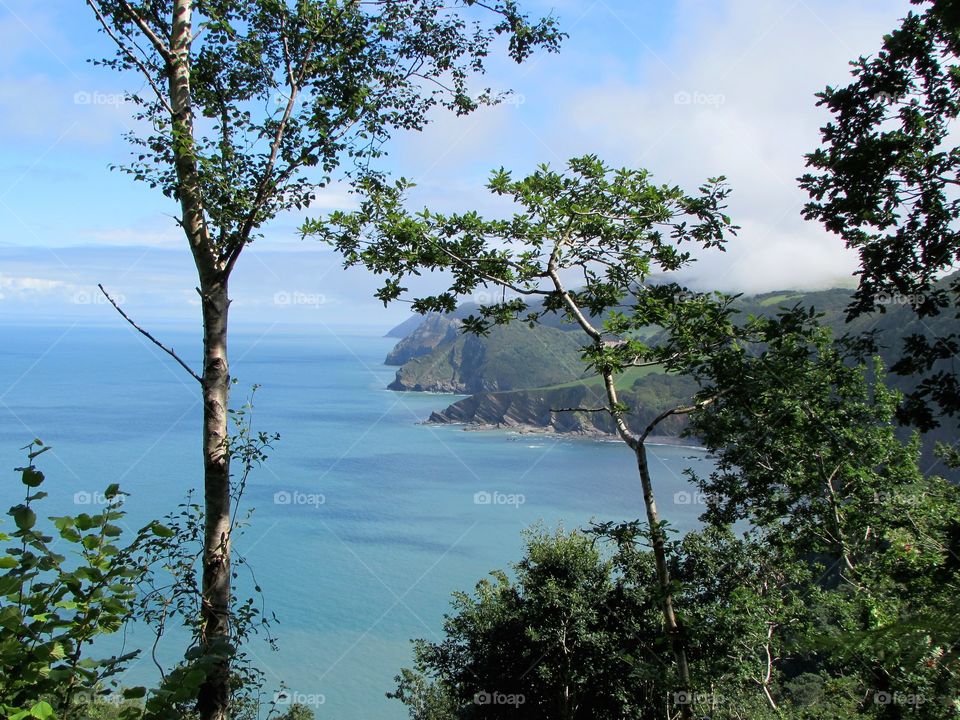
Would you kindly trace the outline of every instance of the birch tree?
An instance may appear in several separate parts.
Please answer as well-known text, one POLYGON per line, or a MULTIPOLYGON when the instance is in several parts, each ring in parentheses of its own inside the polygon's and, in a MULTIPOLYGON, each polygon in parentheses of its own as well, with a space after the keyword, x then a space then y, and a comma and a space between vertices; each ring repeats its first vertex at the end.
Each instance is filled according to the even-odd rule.
POLYGON ((316 192, 340 172, 350 179, 373 174, 372 163, 382 155, 384 143, 396 130, 422 130, 435 106, 463 115, 500 98, 488 90, 475 95, 470 81, 480 74, 498 36, 507 40, 509 57, 521 63, 537 49, 556 50, 562 37, 552 18, 529 21, 514 0, 367 0, 85 0, 100 30, 114 43, 116 53, 97 62, 119 72, 138 76, 138 87, 127 94, 137 110, 138 129, 129 134, 133 157, 119 168, 179 203, 178 220, 196 265, 203 327, 203 362, 197 371, 145 330, 140 330, 178 361, 199 385, 203 402, 203 455, 205 538, 202 568, 202 649, 216 660, 199 690, 197 708, 202 718, 228 717, 231 583, 230 552, 231 513, 227 415, 230 380, 228 348, 229 279, 244 249, 278 213, 308 206, 316 192))
MULTIPOLYGON (((447 269, 454 279, 447 291, 413 300, 415 311, 453 311, 459 297, 489 285, 502 290, 501 301, 481 305, 477 315, 464 320, 465 330, 484 334, 491 325, 521 319, 533 323, 548 314, 559 314, 583 332, 583 360, 602 380, 606 401, 598 407, 556 408, 557 412, 602 412, 611 415, 619 436, 635 455, 656 571, 665 633, 675 657, 678 691, 689 694, 692 682, 668 564, 666 525, 658 507, 647 454, 647 440, 665 418, 694 411, 712 398, 704 397, 666 411, 645 427, 630 427, 630 409, 620 401, 617 379, 631 368, 658 366, 666 370, 679 370, 716 345, 726 342, 731 328, 729 298, 687 292, 674 283, 652 284, 651 274, 677 271, 692 262, 692 248, 720 249, 735 228, 724 211, 728 190, 722 177, 708 180, 692 195, 675 186, 654 184, 647 171, 611 168, 592 155, 570 160, 564 173, 545 166, 519 181, 503 168, 493 174, 488 187, 494 194, 510 198, 519 211, 506 219, 486 219, 474 212, 446 215, 431 212, 409 213, 404 206, 404 195, 411 185, 403 179, 389 185, 376 180, 365 183, 366 199, 357 213, 338 212, 320 222, 307 222, 303 231, 335 245, 345 256, 347 265, 362 265, 386 278, 378 295, 385 304, 405 294, 404 278, 428 270, 447 269), (666 341, 648 346, 636 332, 653 326, 662 328, 666 341)), ((683 717, 692 717, 690 705, 682 707, 683 717)))

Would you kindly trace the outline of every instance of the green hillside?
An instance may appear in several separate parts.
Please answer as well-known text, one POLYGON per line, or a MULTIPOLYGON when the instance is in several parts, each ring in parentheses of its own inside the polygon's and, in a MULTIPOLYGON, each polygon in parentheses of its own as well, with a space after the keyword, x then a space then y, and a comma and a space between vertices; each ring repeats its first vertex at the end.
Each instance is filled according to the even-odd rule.
POLYGON ((460 393, 507 390, 548 385, 576 380, 584 375, 579 336, 552 328, 517 323, 494 327, 486 337, 454 333, 425 354, 413 358, 403 364, 390 388, 396 390, 411 390, 460 393))
MULTIPOLYGON (((463 336, 458 320, 476 311, 476 305, 463 305, 452 316, 428 319, 399 343, 389 358, 396 363, 407 358, 390 387, 396 390, 421 390, 475 395, 434 414, 433 421, 499 426, 522 426, 562 432, 604 433, 613 431, 603 414, 565 413, 563 418, 550 412, 550 408, 604 404, 603 389, 598 377, 585 373, 579 350, 584 338, 577 328, 552 315, 548 325, 531 328, 523 322, 495 327, 487 337, 463 336)), ((749 315, 771 315, 799 304, 823 313, 822 321, 838 335, 877 331, 881 356, 888 367, 899 357, 903 338, 909 334, 944 335, 955 330, 959 321, 945 314, 919 322, 909 306, 893 301, 881 312, 846 323, 846 309, 852 293, 846 288, 807 292, 779 291, 739 298, 734 304, 742 320, 749 315)), ((690 380, 665 375, 656 367, 627 370, 617 381, 623 401, 634 409, 630 425, 641 425, 658 412, 688 400, 695 390, 690 380)), ((924 436, 924 463, 948 475, 932 455, 934 441, 953 441, 956 436, 956 423, 950 423, 924 436)), ((903 392, 912 389, 913 378, 888 375, 887 383, 903 392)), ((648 342, 658 342, 659 329, 651 327, 641 333, 648 342)), ((681 432, 684 424, 681 419, 663 428, 669 435, 681 432)))

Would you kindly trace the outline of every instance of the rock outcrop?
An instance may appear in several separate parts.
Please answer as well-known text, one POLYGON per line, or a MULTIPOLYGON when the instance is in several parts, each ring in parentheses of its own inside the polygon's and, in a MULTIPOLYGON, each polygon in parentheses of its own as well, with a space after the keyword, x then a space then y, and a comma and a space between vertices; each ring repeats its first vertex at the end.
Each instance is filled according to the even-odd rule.
MULTIPOLYGON (((428 422, 442 424, 463 424, 480 428, 505 428, 595 436, 616 434, 616 430, 611 416, 605 412, 570 411, 570 408, 600 408, 606 404, 603 388, 597 383, 586 383, 552 388, 526 389, 503 392, 481 392, 453 403, 442 411, 432 413, 428 422)), ((634 432, 642 432, 652 420, 666 409, 676 395, 684 390, 678 385, 689 383, 685 379, 664 375, 650 375, 644 379, 643 386, 621 392, 621 400, 631 408, 627 423, 634 432)), ((662 422, 655 433, 659 436, 677 437, 687 425, 683 416, 674 416, 662 422)))

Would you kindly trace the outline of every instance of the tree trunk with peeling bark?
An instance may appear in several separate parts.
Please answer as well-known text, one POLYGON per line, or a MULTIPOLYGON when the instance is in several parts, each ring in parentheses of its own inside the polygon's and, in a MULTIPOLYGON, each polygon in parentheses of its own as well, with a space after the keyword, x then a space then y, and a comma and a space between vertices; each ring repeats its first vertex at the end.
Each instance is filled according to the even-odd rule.
POLYGON ((194 114, 191 91, 192 0, 176 0, 170 41, 169 86, 174 137, 174 164, 178 180, 182 216, 181 223, 189 241, 198 273, 203 323, 203 371, 201 380, 203 405, 202 444, 204 475, 204 544, 202 554, 201 618, 201 643, 207 675, 198 693, 197 708, 202 720, 226 720, 229 716, 230 630, 231 576, 230 566, 231 520, 230 459, 228 448, 229 364, 227 346, 229 305, 228 284, 229 270, 220 260, 204 218, 204 203, 194 147, 194 114))
POLYGON ((201 287, 204 339, 203 380, 203 446, 205 523, 202 578, 202 643, 212 665, 198 695, 197 707, 203 720, 223 720, 229 716, 230 607, 231 599, 231 512, 230 457, 228 450, 228 406, 230 382, 227 343, 229 301, 227 281, 223 280, 210 287, 201 287))

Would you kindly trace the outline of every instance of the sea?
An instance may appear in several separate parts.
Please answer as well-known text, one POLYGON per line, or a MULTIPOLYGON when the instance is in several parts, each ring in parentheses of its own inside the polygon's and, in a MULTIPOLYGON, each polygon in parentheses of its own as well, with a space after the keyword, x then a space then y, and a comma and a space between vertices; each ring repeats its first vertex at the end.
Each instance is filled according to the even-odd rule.
MULTIPOLYGON (((469 591, 492 570, 506 570, 522 556, 526 529, 585 528, 592 522, 642 518, 642 500, 633 454, 620 443, 423 424, 428 415, 458 398, 446 395, 386 391, 396 369, 382 364, 394 341, 378 329, 249 327, 232 330, 233 406, 242 405, 255 387, 252 429, 281 435, 264 464, 250 475, 242 510, 252 509, 251 524, 235 542, 254 573, 240 572, 240 592, 250 592, 255 576, 266 612, 278 618, 272 629, 279 649, 256 636, 246 650, 264 674, 264 699, 307 703, 318 719, 397 720, 408 716, 403 705, 386 697, 400 668, 412 664, 411 638, 439 641, 453 591, 469 591)), ((47 479, 39 516, 96 511, 107 485, 117 482, 126 493, 124 528, 130 531, 170 512, 201 484, 199 431, 201 412, 197 383, 151 342, 119 321, 113 326, 57 325, 0 327, 0 496, 4 508, 21 501, 24 489, 14 468, 24 463, 24 446, 36 437, 53 448, 37 460, 47 479)), ((711 461, 695 447, 653 446, 651 463, 659 506, 675 532, 694 528, 703 507, 685 472, 709 473, 711 461)), ((158 335, 197 368, 200 346, 196 331, 161 327, 158 335)), ((148 647, 118 680, 122 685, 150 685, 158 680, 148 647)), ((174 630, 157 647, 160 664, 173 663, 182 653, 183 634, 174 630)), ((146 629, 134 627, 113 640, 128 650, 150 644, 146 629)))

